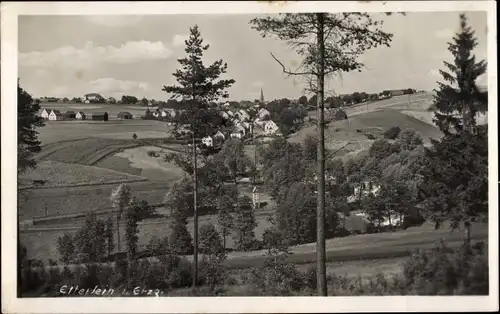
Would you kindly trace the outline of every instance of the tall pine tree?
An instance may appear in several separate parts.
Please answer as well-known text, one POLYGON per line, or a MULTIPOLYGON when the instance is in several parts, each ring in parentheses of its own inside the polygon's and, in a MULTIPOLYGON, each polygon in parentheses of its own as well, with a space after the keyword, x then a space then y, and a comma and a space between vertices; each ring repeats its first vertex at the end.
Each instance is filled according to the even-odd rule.
POLYGON ((446 134, 440 141, 432 140, 432 147, 425 149, 425 163, 419 171, 420 183, 418 189, 420 198, 427 213, 427 218, 435 222, 437 228, 447 220, 453 230, 463 225, 465 232, 464 237, 465 243, 470 244, 472 223, 486 220, 488 213, 488 147, 487 126, 476 127, 476 113, 487 111, 487 94, 480 91, 476 85, 476 79, 481 75, 486 73, 487 65, 485 61, 477 62, 471 51, 478 45, 473 30, 468 26, 466 15, 460 14, 460 31, 449 45, 449 50, 454 58, 454 63, 443 62, 451 73, 440 71, 443 77, 450 85, 440 83, 435 98, 435 124, 446 134))
POLYGON ((271 36, 285 41, 303 58, 299 68, 295 72, 285 68, 284 64, 273 55, 272 56, 280 65, 285 74, 305 77, 310 83, 308 90, 313 92, 318 112, 318 127, 319 135, 317 161, 318 193, 317 210, 317 263, 318 295, 327 296, 326 271, 325 218, 325 159, 326 161, 324 131, 325 127, 324 110, 325 79, 333 75, 356 70, 360 71, 363 65, 359 58, 364 52, 378 46, 388 46, 393 35, 381 30, 382 21, 375 21, 368 13, 346 12, 337 14, 317 13, 287 13, 272 17, 256 18, 251 21, 252 27, 261 33, 262 37, 271 36))
POLYGON ((475 33, 468 24, 466 14, 460 14, 460 32, 455 35, 452 42, 448 42, 448 49, 453 56, 453 63, 444 61, 444 64, 449 72, 439 70, 445 82, 446 83, 438 82, 439 87, 436 91, 434 102, 436 108, 434 121, 441 131, 446 134, 453 132, 459 132, 463 131, 470 132, 475 130, 475 123, 477 112, 485 112, 487 109, 487 94, 479 90, 476 84, 477 78, 485 73, 487 69, 487 63, 483 60, 476 62, 476 58, 472 53, 473 49, 477 46, 477 41, 475 37, 475 33))
POLYGON ((228 98, 228 94, 226 90, 235 82, 233 79, 220 79, 221 76, 226 73, 227 65, 223 60, 218 60, 206 67, 203 62, 203 55, 210 45, 204 45, 200 32, 197 25, 196 25, 190 29, 190 36, 185 42, 186 46, 185 50, 187 56, 178 60, 181 67, 173 74, 177 81, 178 85, 164 86, 163 91, 171 94, 171 98, 179 100, 183 106, 184 111, 176 128, 178 136, 191 135, 193 146, 194 216, 194 264, 193 287, 195 287, 198 280, 198 224, 197 201, 197 139, 201 138, 213 132, 224 123, 219 114, 213 109, 209 108, 209 103, 217 100, 221 98, 228 98))

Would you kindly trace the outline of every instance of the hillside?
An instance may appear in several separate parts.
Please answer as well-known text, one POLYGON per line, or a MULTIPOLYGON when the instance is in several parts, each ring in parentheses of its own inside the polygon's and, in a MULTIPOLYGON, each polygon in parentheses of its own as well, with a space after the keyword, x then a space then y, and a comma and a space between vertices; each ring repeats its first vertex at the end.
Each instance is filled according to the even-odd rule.
MULTIPOLYGON (((429 142, 429 138, 439 138, 442 134, 437 128, 420 120, 392 109, 384 109, 376 111, 370 112, 353 116, 346 120, 332 122, 328 123, 325 132, 325 144, 327 149, 335 150, 343 146, 347 143, 352 143, 343 151, 345 152, 362 150, 369 147, 373 140, 368 139, 365 134, 368 133, 378 138, 382 138, 384 131, 394 126, 398 126, 402 129, 410 128, 415 130, 420 133, 425 143, 429 142)), ((293 134, 289 139, 290 142, 303 142, 308 135, 317 136, 316 126, 308 126, 293 134)))

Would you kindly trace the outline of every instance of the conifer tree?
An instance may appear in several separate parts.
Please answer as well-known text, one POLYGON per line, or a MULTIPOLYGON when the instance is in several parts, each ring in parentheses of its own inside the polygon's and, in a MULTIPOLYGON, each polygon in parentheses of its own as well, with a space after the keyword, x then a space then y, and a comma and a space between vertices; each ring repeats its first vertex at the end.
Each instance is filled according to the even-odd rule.
POLYGON ((439 87, 436 91, 434 102, 436 108, 434 122, 443 133, 457 132, 464 131, 469 132, 475 130, 475 120, 477 112, 485 112, 487 109, 487 94, 479 90, 476 84, 477 78, 485 73, 487 69, 487 63, 483 60, 476 62, 476 58, 473 54, 473 50, 477 45, 477 40, 475 37, 475 33, 468 24, 466 14, 460 14, 460 32, 456 34, 452 41, 448 43, 448 49, 453 56, 453 63, 447 62, 443 62, 449 72, 439 70, 445 82, 446 83, 438 82, 439 87))
POLYGON ((38 103, 33 100, 32 96, 22 89, 18 82, 18 172, 22 172, 30 168, 33 168, 37 165, 32 156, 41 150, 40 145, 41 143, 38 139, 38 133, 36 129, 44 126, 43 120, 38 114, 40 107, 38 103))
POLYGON ((209 107, 209 103, 224 98, 228 98, 227 90, 235 81, 231 79, 221 79, 220 77, 226 73, 227 65, 222 59, 216 61, 207 67, 203 62, 203 54, 210 46, 203 43, 203 39, 197 25, 190 29, 190 37, 185 41, 187 57, 178 60, 181 67, 173 75, 177 81, 178 85, 164 86, 163 91, 171 94, 171 98, 179 100, 184 110, 176 127, 176 132, 179 137, 189 135, 192 140, 194 193, 193 191, 194 227, 193 237, 194 243, 194 263, 193 286, 194 288, 198 280, 198 228, 197 197, 197 140, 213 132, 224 123, 217 111, 209 107))
POLYGON ((280 65, 285 74, 305 77, 310 83, 308 91, 315 94, 318 113, 318 127, 319 135, 317 161, 318 190, 317 213, 317 255, 318 295, 327 296, 326 273, 325 220, 325 145, 324 132, 325 126, 324 111, 325 79, 333 75, 337 75, 343 72, 360 71, 363 65, 359 58, 364 52, 378 46, 388 46, 393 35, 383 32, 379 26, 384 22, 375 20, 367 13, 350 12, 336 14, 318 13, 292 13, 280 14, 276 17, 255 18, 251 21, 252 27, 261 33, 263 37, 271 36, 285 41, 303 58, 299 68, 295 70, 286 69, 283 63, 273 55, 272 56, 280 65))

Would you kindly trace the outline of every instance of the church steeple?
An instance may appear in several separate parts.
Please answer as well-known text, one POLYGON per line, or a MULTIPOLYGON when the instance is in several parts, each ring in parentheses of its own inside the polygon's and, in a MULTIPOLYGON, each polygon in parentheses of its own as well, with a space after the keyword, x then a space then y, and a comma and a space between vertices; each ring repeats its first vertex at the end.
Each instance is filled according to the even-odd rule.
POLYGON ((262 87, 261 89, 260 102, 263 103, 264 103, 264 97, 262 87))

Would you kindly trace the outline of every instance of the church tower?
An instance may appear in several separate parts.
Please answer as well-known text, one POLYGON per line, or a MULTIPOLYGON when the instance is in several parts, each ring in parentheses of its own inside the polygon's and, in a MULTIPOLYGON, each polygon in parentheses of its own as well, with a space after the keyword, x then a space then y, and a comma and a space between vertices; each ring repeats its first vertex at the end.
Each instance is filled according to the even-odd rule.
POLYGON ((262 87, 261 89, 260 102, 263 103, 264 103, 264 97, 262 87))

